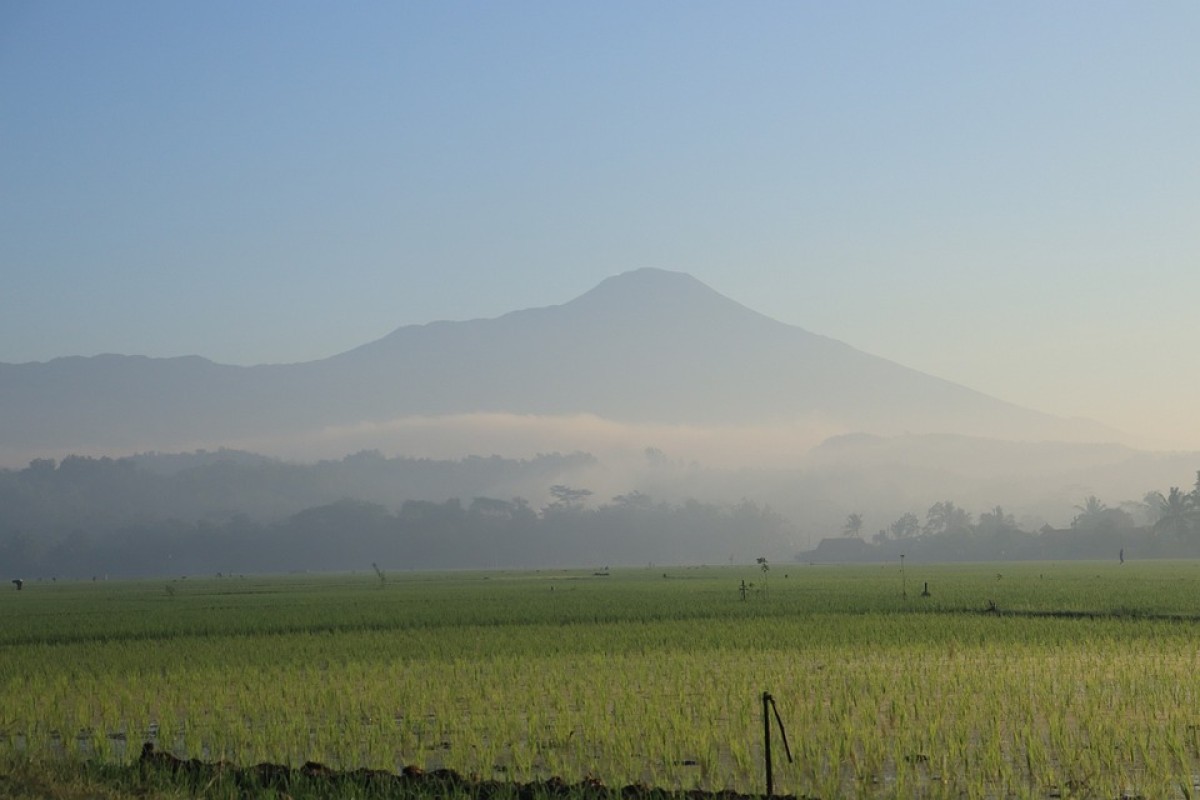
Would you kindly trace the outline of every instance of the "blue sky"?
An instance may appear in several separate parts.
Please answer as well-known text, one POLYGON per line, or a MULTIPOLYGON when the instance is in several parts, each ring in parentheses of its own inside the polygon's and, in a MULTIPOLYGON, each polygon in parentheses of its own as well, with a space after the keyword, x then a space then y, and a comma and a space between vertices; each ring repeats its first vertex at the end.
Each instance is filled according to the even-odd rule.
POLYGON ((0 362, 111 352, 205 357, 238 364, 307 360, 338 353, 409 323, 494 316, 512 309, 565 302, 612 274, 648 266, 684 271, 763 313, 1002 398, 1062 415, 1092 417, 1165 447, 1200 447, 1200 316, 1200 5, 1191 2, 821 3, 542 3, 70 2, 7 0, 0 13, 0 362))

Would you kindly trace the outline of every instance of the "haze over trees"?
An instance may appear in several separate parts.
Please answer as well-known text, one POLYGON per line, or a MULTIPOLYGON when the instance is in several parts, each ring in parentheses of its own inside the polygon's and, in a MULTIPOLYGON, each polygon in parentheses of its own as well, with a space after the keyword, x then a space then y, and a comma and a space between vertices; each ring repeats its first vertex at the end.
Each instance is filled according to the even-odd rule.
POLYGON ((599 462, 588 454, 545 454, 532 459, 470 458, 455 461, 391 458, 370 451, 314 464, 289 464, 240 451, 110 458, 37 459, 21 470, 0 470, 0 568, 23 578, 173 575, 318 570, 376 570, 748 563, 763 557, 773 562, 913 559, 931 561, 1056 558, 1113 558, 1121 550, 1130 558, 1200 555, 1200 474, 1194 488, 1143 492, 1143 498, 1111 508, 1093 494, 1081 499, 1068 526, 1025 525, 1004 507, 993 505, 975 515, 949 498, 884 520, 870 542, 861 539, 870 514, 854 511, 824 528, 762 500, 686 494, 686 489, 721 484, 737 491, 737 473, 710 473, 694 467, 674 467, 660 451, 650 451, 639 485, 617 492, 599 492, 599 462))
MULTIPOLYGON (((1066 527, 1075 515, 1125 531, 1124 514, 1164 535, 1184 532, 1188 512, 1181 494, 1146 495, 1146 487, 1169 486, 1200 462, 1200 454, 1140 452, 1120 444, 1094 442, 1115 432, 1009 404, 756 313, 682 273, 646 269, 615 276, 563 305, 517 311, 492 319, 410 326, 329 359, 299 364, 232 367, 193 357, 162 359, 112 355, 0 366, 0 462, 13 468, 0 477, 0 539, 45 553, 124 529, 279 526, 302 512, 348 500, 377 505, 393 516, 407 503, 525 502, 541 524, 582 524, 588 513, 610 506, 643 516, 661 504, 680 509, 694 502, 731 510, 746 501, 789 520, 790 540, 767 554, 778 563, 838 532, 877 543, 921 537, 959 541, 956 552, 973 551, 971 533, 981 525, 1000 533, 1066 527), (1088 507, 1087 497, 1120 498, 1112 508, 1088 507), (168 456, 181 441, 211 449, 168 456), (436 458, 384 457, 383 452, 437 454, 436 458)), ((598 558, 604 562, 642 561, 642 551, 632 547, 598 558)), ((683 549, 675 561, 710 560, 709 551, 683 549)), ((506 556, 511 563, 544 563, 537 553, 506 556)), ((738 532, 721 534, 732 553, 738 532)))
POLYGON ((324 570, 487 568, 664 563, 721 563, 747 561, 763 551, 786 558, 797 550, 793 529, 783 517, 756 503, 717 504, 691 499, 671 504, 634 490, 596 503, 592 490, 555 481, 588 467, 595 461, 585 454, 545 455, 527 461, 473 458, 454 462, 388 458, 369 452, 308 466, 284 464, 243 453, 198 454, 190 456, 145 456, 134 459, 65 458, 61 463, 39 459, 22 470, 0 470, 0 566, 14 574, 35 577, 138 576, 324 570), (520 485, 541 487, 546 500, 486 496, 486 490, 520 485))
POLYGON ((870 544, 863 542, 850 549, 843 540, 827 539, 801 558, 816 561, 881 561, 907 557, 931 561, 977 561, 1000 560, 1152 558, 1200 556, 1200 471, 1190 492, 1171 486, 1165 495, 1157 490, 1146 493, 1143 502, 1127 501, 1112 509, 1094 495, 1085 497, 1069 527, 1058 529, 1046 525, 1037 530, 1024 530, 1012 514, 999 505, 974 516, 950 500, 936 502, 927 509, 923 525, 913 512, 907 512, 879 531, 870 544))

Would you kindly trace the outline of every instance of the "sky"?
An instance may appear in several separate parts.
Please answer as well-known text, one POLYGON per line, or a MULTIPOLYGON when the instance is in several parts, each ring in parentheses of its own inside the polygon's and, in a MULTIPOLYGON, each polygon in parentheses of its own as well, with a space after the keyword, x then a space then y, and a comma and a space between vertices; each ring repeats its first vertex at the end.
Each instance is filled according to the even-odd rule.
POLYGON ((1150 447, 1200 449, 1200 146, 1200 5, 1193 2, 652 2, 558 3, 107 2, 8 0, 0 5, 0 363, 110 352, 162 356, 197 354, 228 364, 297 362, 334 355, 411 323, 496 316, 512 310, 567 302, 613 274, 647 266, 682 271, 763 314, 1024 406, 1110 424, 1150 447))

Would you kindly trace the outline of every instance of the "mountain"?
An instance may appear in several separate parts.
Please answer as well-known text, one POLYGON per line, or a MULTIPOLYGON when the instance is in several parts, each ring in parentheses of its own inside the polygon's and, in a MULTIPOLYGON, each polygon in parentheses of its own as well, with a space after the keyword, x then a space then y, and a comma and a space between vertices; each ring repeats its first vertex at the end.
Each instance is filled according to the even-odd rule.
POLYGON ((1019 407, 852 348, 841 342, 770 319, 723 296, 687 274, 645 268, 609 278, 584 295, 562 305, 516 311, 497 318, 405 326, 376 341, 323 360, 297 364, 242 367, 217 364, 196 356, 162 359, 113 355, 59 358, 46 363, 0 364, 0 458, 20 453, 213 447, 252 437, 301 435, 328 428, 404 417, 489 413, 528 415, 590 415, 620 423, 720 426, 820 423, 830 430, 877 433, 952 433, 1025 440, 1107 440, 1115 434, 1093 423, 1064 419, 1019 407))

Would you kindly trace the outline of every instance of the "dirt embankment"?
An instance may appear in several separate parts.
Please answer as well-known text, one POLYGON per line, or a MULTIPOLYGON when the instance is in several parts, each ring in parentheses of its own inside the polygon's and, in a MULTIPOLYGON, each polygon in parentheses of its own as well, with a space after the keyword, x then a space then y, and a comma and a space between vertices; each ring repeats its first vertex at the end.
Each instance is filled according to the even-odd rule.
MULTIPOLYGON (((262 789, 273 789, 286 792, 301 785, 325 784, 330 789, 358 790, 372 797, 418 798, 467 797, 477 800, 546 800, 550 798, 569 798, 583 800, 757 800, 766 800, 762 795, 741 794, 733 791, 669 790, 638 784, 612 788, 592 778, 572 784, 557 777, 526 783, 475 779, 447 769, 425 771, 411 765, 399 773, 366 769, 338 771, 316 762, 308 762, 298 768, 266 762, 244 768, 225 762, 204 762, 197 759, 185 760, 155 749, 152 743, 143 744, 139 765, 143 771, 167 774, 192 785, 207 786, 216 781, 229 781, 255 797, 262 789)), ((776 800, 816 800, 789 796, 775 796, 776 800)))

